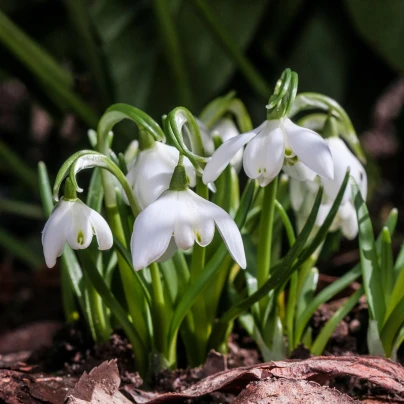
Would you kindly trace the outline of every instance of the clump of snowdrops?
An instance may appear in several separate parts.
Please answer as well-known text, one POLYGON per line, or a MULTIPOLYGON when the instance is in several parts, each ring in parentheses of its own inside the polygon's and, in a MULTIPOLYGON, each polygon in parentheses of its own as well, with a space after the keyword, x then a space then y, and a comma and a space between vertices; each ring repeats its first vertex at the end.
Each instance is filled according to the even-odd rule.
MULTIPOLYGON (((44 206, 49 218, 41 234, 46 264, 52 268, 61 255, 63 301, 67 318, 72 321, 82 315, 96 342, 107 340, 113 328, 122 327, 132 345, 138 370, 145 376, 152 369, 177 366, 178 343, 181 338, 189 367, 202 364, 210 348, 226 353, 228 337, 237 318, 255 340, 266 360, 284 357, 302 342, 315 353, 321 353, 327 341, 342 315, 351 309, 363 293, 361 287, 313 342, 309 321, 315 309, 361 275, 361 264, 314 297, 318 276, 316 263, 328 233, 337 231, 349 239, 355 238, 363 225, 357 219, 356 210, 366 209, 367 177, 362 164, 364 157, 352 124, 344 109, 329 97, 314 93, 297 93, 297 74, 287 68, 276 84, 274 92, 263 110, 264 121, 254 126, 243 103, 232 93, 213 101, 196 117, 184 107, 176 108, 163 117, 160 125, 144 112, 130 105, 116 104, 107 109, 95 130, 88 131, 93 150, 82 150, 70 157, 60 169, 51 192, 45 166, 41 163, 39 169, 44 206), (113 127, 126 118, 137 125, 136 135, 124 154, 113 152, 113 127), (79 198, 78 172, 89 168, 93 170, 85 201, 79 198), (58 197, 63 183, 63 196, 58 197)), ((386 241, 378 241, 379 249, 385 250, 386 241)))

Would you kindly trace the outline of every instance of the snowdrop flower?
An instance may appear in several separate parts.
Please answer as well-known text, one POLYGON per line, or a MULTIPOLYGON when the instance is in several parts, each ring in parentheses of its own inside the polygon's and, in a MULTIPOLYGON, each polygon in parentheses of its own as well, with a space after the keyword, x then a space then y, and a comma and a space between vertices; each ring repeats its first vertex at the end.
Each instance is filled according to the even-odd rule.
POLYGON ((110 249, 113 244, 113 238, 112 233, 105 219, 98 213, 94 210, 90 208, 79 199, 71 200, 65 200, 62 198, 54 209, 51 215, 46 223, 42 233, 42 243, 46 264, 50 269, 55 265, 57 257, 61 256, 66 242, 74 249, 86 249, 90 244, 95 233, 97 240, 100 250, 110 249))
MULTIPOLYGON (((135 163, 128 173, 126 177, 129 184, 133 190, 136 199, 141 209, 145 208, 153 202, 165 191, 169 188, 170 181, 176 166, 178 162, 179 154, 178 150, 174 147, 160 142, 154 142, 153 146, 139 152, 137 157, 135 163)), ((195 186, 196 182, 196 174, 194 168, 189 160, 185 157, 184 162, 189 183, 190 186, 195 186)), ((123 193, 124 202, 128 203, 127 198, 125 193, 123 193)))
MULTIPOLYGON (((348 167, 350 168, 350 175, 358 185, 363 198, 365 201, 367 196, 367 176, 363 166, 360 162, 348 148, 342 139, 335 137, 326 138, 326 141, 332 153, 334 169, 334 179, 330 180, 325 178, 322 179, 325 193, 329 196, 330 199, 334 200, 343 181, 348 167)), ((351 194, 351 187, 347 186, 344 196, 343 202, 352 199, 351 194)))
POLYGON ((156 261, 163 261, 169 259, 178 248, 186 250, 192 247, 195 241, 204 248, 212 241, 216 225, 232 257, 242 268, 246 268, 246 260, 243 243, 239 229, 229 214, 221 208, 199 196, 190 189, 175 190, 171 185, 169 190, 165 191, 159 198, 140 213, 135 222, 131 242, 132 257, 135 270, 139 270, 146 267, 156 261))
MULTIPOLYGON (((333 158, 334 170, 334 180, 331 181, 325 178, 321 178, 317 177, 314 181, 301 182, 294 179, 290 179, 290 194, 292 206, 297 216, 299 229, 307 219, 313 206, 316 194, 321 183, 323 183, 325 194, 316 219, 316 226, 320 227, 323 223, 329 212, 347 171, 348 167, 350 168, 350 175, 358 185, 363 199, 366 200, 367 192, 367 176, 363 167, 359 161, 352 153, 341 139, 336 137, 325 139, 330 148, 333 158)), ((358 228, 356 213, 353 203, 351 191, 351 187, 348 184, 343 199, 336 216, 330 228, 331 233, 339 229, 347 239, 353 239, 357 236, 358 228)))
POLYGON ((322 137, 313 131, 294 124, 290 119, 285 117, 280 119, 268 120, 254 130, 229 139, 219 147, 205 167, 203 178, 204 183, 215 181, 234 156, 247 143, 243 158, 243 164, 245 172, 250 178, 258 180, 261 186, 266 186, 277 176, 282 168, 292 177, 302 180, 313 179, 316 174, 331 180, 333 176, 333 165, 331 153, 326 143, 322 137))

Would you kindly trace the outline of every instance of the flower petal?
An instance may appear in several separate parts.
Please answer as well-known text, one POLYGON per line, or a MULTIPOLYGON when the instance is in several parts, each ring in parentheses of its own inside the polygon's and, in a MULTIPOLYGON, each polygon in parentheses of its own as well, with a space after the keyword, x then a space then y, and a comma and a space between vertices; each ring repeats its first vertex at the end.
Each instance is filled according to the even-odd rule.
POLYGON ((153 262, 161 258, 167 249, 171 239, 174 229, 174 222, 178 211, 177 196, 178 192, 166 191, 161 197, 142 211, 136 219, 131 240, 132 261, 135 270, 139 270, 145 268, 153 262))
POLYGON ((334 175, 333 160, 330 150, 325 141, 320 135, 313 131, 294 124, 290 119, 286 118, 283 121, 284 132, 287 140, 294 152, 303 163, 319 175, 326 178, 332 179, 334 175))
POLYGON ((340 225, 342 233, 347 239, 352 240, 357 236, 358 232, 358 225, 356 213, 355 209, 351 202, 348 202, 341 206, 339 211, 341 219, 341 225, 340 225))
POLYGON ((110 228, 108 224, 104 218, 100 214, 94 210, 89 208, 90 209, 89 216, 90 223, 92 224, 93 230, 96 236, 99 248, 99 250, 107 250, 111 248, 113 244, 113 236, 110 228))
POLYGON ((289 193, 292 206, 295 211, 299 211, 303 204, 307 190, 304 182, 291 178, 289 181, 290 192, 289 193))
POLYGON ((200 197, 199 203, 202 204, 205 211, 209 212, 214 221, 229 252, 232 257, 238 264, 241 268, 246 269, 246 258, 242 238, 239 230, 233 219, 231 217, 227 212, 218 206, 200 197))
POLYGON ((177 252, 178 248, 175 242, 174 237, 171 237, 169 244, 166 250, 158 260, 155 261, 160 262, 164 262, 171 258, 176 252, 177 252))
POLYGON ((272 121, 267 121, 265 126, 259 134, 249 142, 244 152, 243 161, 245 173, 252 179, 259 179, 260 186, 266 186, 280 171, 282 167, 284 159, 284 151, 285 143, 283 133, 279 125, 279 121, 276 120, 272 121))
POLYGON ((206 166, 202 177, 205 184, 215 181, 223 171, 230 162, 235 154, 247 143, 258 134, 254 131, 252 131, 235 137, 230 139, 221 145, 215 152, 206 166))
POLYGON ((56 264, 56 260, 63 252, 66 240, 65 235, 65 227, 70 225, 70 216, 69 212, 74 202, 65 201, 61 199, 54 209, 51 215, 46 223, 42 233, 42 238, 43 250, 46 264, 50 269, 56 264))
POLYGON ((66 229, 65 235, 68 243, 72 249, 83 249, 87 248, 90 244, 92 240, 93 236, 93 231, 89 216, 91 212, 91 209, 78 199, 72 207, 70 211, 71 221, 70 228, 66 229))
MULTIPOLYGON (((355 181, 359 186, 363 198, 366 199, 367 189, 367 178, 365 170, 359 161, 340 138, 333 137, 326 140, 329 146, 333 157, 334 171, 334 179, 330 180, 322 178, 325 193, 333 200, 336 196, 345 176, 348 166, 350 169, 350 176, 354 178, 355 181)), ((342 203, 344 203, 351 198, 351 190, 350 186, 347 186, 342 203)))
MULTIPOLYGON (((297 162, 293 164, 284 164, 282 168, 284 172, 290 176, 291 177, 299 181, 313 181, 317 175, 314 171, 309 168, 300 161, 297 162)), ((288 159, 286 159, 287 163, 288 159)))

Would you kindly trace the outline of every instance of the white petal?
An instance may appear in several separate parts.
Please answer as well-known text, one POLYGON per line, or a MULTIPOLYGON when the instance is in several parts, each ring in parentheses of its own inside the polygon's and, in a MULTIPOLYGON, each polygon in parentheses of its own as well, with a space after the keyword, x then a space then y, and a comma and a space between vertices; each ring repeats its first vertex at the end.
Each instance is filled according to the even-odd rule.
POLYGON ((192 191, 188 189, 188 190, 177 192, 178 196, 177 205, 178 214, 177 212, 174 228, 174 238, 177 245, 181 250, 186 250, 192 247, 197 236, 195 232, 195 223, 200 222, 201 209, 198 203, 198 196, 192 191))
POLYGON ((177 212, 177 192, 166 191, 159 199, 142 211, 136 219, 131 240, 131 246, 133 265, 135 270, 139 270, 144 268, 161 258, 164 253, 167 249, 171 239, 174 229, 174 223, 177 212))
POLYGON ((106 250, 111 248, 113 244, 113 236, 110 228, 108 224, 104 218, 100 214, 94 210, 89 208, 90 209, 89 218, 91 225, 92 223, 93 230, 96 236, 98 244, 100 250, 106 250))
POLYGON ((51 268, 56 264, 56 260, 63 252, 66 240, 65 235, 65 227, 70 226, 69 213, 70 209, 75 202, 71 202, 65 201, 61 199, 54 209, 51 215, 46 223, 42 233, 42 241, 45 260, 47 266, 51 268))
MULTIPOLYGON (((357 158, 352 153, 341 139, 334 137, 327 139, 333 158, 334 170, 334 179, 330 180, 322 178, 325 193, 333 200, 336 196, 345 176, 348 166, 350 169, 350 174, 359 186, 363 198, 366 198, 367 190, 367 178, 365 170, 357 158)), ((351 195, 350 186, 347 186, 343 199, 343 203, 351 199, 351 195)))
POLYGON ((69 230, 68 228, 65 234, 67 241, 71 248, 76 249, 83 249, 87 248, 90 244, 92 240, 93 236, 93 231, 89 216, 92 210, 79 200, 74 203, 74 204, 70 211, 71 222, 69 230))
POLYGON ((348 201, 343 207, 340 207, 340 211, 341 223, 341 229, 342 233, 347 239, 352 240, 357 236, 358 232, 358 225, 356 213, 354 206, 348 201))
MULTIPOLYGON (((133 189, 134 195, 140 206, 143 209, 156 200, 162 193, 168 189, 174 169, 178 162, 179 152, 175 147, 164 144, 160 142, 156 142, 153 148, 147 149, 139 152, 135 165, 127 174, 127 179, 133 189)), ((191 186, 194 186, 196 182, 196 175, 195 170, 188 158, 184 158, 184 164, 189 181, 191 186)), ((124 196, 125 203, 127 201, 126 194, 124 196)))
POLYGON ((291 178, 289 182, 290 186, 290 198, 293 210, 295 211, 299 211, 303 204, 307 190, 304 182, 291 178))
POLYGON ((234 260, 238 263, 241 268, 246 269, 246 260, 243 243, 240 232, 234 221, 228 213, 218 206, 196 195, 200 204, 202 205, 205 212, 208 212, 213 219, 230 254, 234 260))
POLYGON ((200 246, 204 247, 210 244, 213 238, 215 229, 215 224, 213 218, 207 214, 208 212, 204 211, 200 213, 198 219, 194 225, 195 240, 200 246))
POLYGON ((187 250, 193 246, 195 238, 193 230, 190 222, 183 219, 178 220, 178 218, 174 226, 174 236, 175 242, 178 247, 183 250, 187 250))
POLYGON ((279 126, 279 121, 267 121, 266 125, 259 134, 259 135, 250 141, 244 152, 243 160, 245 173, 252 179, 259 179, 260 186, 265 186, 274 178, 278 175, 282 167, 284 159, 284 149, 285 145, 283 133, 279 126))
POLYGON ((203 177, 203 182, 206 184, 215 181, 223 171, 230 162, 235 154, 247 143, 258 134, 254 131, 252 131, 235 137, 230 139, 221 145, 215 152, 206 166, 204 170, 203 177))
MULTIPOLYGON (((293 164, 284 164, 282 168, 284 172, 290 176, 291 177, 299 181, 313 181, 317 175, 315 172, 302 163, 302 162, 299 161, 293 164)), ((287 163, 287 158, 286 161, 287 163)))
POLYGON ((174 237, 171 237, 169 244, 166 250, 158 260, 155 261, 160 262, 164 262, 171 258, 176 252, 177 252, 178 248, 175 242, 174 237))
POLYGON ((320 135, 313 131, 294 124, 290 119, 286 118, 283 121, 284 132, 290 145, 294 152, 303 163, 319 175, 326 178, 332 179, 334 175, 333 161, 331 153, 324 139, 320 135))

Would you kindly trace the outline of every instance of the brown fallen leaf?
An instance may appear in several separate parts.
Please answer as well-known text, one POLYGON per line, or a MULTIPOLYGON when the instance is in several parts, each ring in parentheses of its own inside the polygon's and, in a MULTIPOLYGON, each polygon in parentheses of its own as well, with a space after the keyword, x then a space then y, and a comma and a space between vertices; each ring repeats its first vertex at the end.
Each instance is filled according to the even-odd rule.
POLYGON ((359 402, 342 393, 337 390, 308 381, 302 380, 292 380, 284 379, 269 378, 256 382, 251 382, 239 395, 233 402, 233 404, 269 404, 273 403, 282 404, 323 404, 327 403, 350 404, 359 402))
POLYGON ((120 378, 116 360, 105 361, 105 362, 91 370, 88 375, 85 371, 72 391, 67 394, 66 399, 66 404, 89 404, 93 403, 102 404, 132 404, 123 394, 118 391, 120 383, 120 378))
POLYGON ((315 381, 321 384, 337 376, 351 376, 362 380, 366 380, 394 395, 404 398, 404 368, 397 364, 384 358, 367 356, 361 357, 350 356, 342 357, 323 356, 302 360, 289 360, 265 363, 260 365, 232 369, 209 376, 187 389, 179 393, 165 393, 147 400, 145 396, 140 394, 139 390, 132 396, 136 401, 136 396, 142 396, 138 403, 156 404, 160 403, 177 402, 181 399, 195 398, 218 391, 227 391, 237 395, 248 383, 271 377, 286 379, 315 381))

